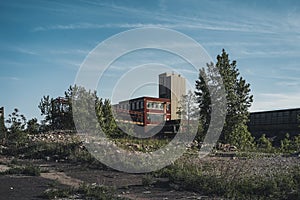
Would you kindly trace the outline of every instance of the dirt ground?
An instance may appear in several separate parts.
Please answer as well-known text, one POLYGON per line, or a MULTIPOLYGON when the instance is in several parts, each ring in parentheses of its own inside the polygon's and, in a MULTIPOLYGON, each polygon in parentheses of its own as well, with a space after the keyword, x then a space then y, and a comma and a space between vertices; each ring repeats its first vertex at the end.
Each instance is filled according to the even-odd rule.
MULTIPOLYGON (((18 160, 18 162, 29 162, 40 167, 42 172, 40 176, 36 177, 32 176, 8 175, 0 175, 0 200, 13 199, 42 199, 41 196, 43 192, 54 184, 59 187, 78 187, 81 183, 96 184, 113 187, 116 192, 116 196, 125 197, 129 199, 146 200, 195 199, 213 199, 202 194, 181 190, 175 185, 170 184, 167 179, 162 179, 152 186, 147 187, 142 184, 142 180, 145 175, 141 174, 130 174, 112 170, 94 169, 81 165, 73 163, 55 162, 40 160, 18 160)), ((205 165, 205 163, 211 163, 211 166, 221 166, 225 165, 230 167, 233 171, 236 171, 238 163, 245 164, 243 169, 256 172, 260 170, 282 170, 296 165, 300 166, 300 158, 296 157, 285 158, 281 157, 267 158, 250 159, 246 162, 243 160, 228 158, 208 158, 198 165, 205 165)), ((2 157, 0 160, 0 171, 5 171, 8 167, 9 159, 2 157)))

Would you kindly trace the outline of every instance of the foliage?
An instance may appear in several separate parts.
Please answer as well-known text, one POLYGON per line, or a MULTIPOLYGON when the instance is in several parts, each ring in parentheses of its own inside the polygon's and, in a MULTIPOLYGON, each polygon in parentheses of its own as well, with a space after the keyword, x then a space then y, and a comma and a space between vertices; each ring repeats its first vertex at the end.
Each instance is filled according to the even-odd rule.
POLYGON ((292 139, 288 133, 284 136, 286 137, 282 140, 281 139, 280 146, 280 151, 284 153, 300 153, 300 135, 296 135, 292 139))
MULTIPOLYGON (((222 78, 223 84, 225 88, 226 94, 227 109, 226 120, 220 139, 224 143, 235 143, 241 148, 248 146, 248 143, 253 141, 250 134, 245 125, 248 121, 248 116, 249 114, 248 109, 253 101, 253 97, 250 93, 250 84, 248 83, 241 77, 236 65, 236 61, 230 62, 228 55, 223 48, 222 54, 217 56, 217 62, 214 68, 214 64, 208 64, 206 71, 204 68, 200 69, 199 78, 196 82, 196 87, 197 91, 195 93, 198 99, 199 106, 200 108, 201 122, 203 126, 204 132, 207 132, 209 125, 210 121, 210 117, 212 106, 212 101, 210 97, 212 95, 209 90, 209 86, 215 84, 217 76, 217 69, 222 78), (242 142, 236 142, 240 139, 237 138, 242 138, 242 142)), ((222 103, 223 99, 215 99, 218 103, 222 103)))
POLYGON ((10 145, 14 146, 16 148, 20 147, 18 146, 23 146, 27 141, 27 134, 25 133, 26 123, 26 119, 24 115, 19 113, 19 111, 16 107, 13 112, 10 115, 9 113, 9 117, 6 121, 6 122, 8 125, 7 135, 5 139, 7 144, 10 145))
POLYGON ((194 138, 198 141, 202 141, 203 140, 202 127, 200 123, 198 123, 199 119, 199 109, 197 105, 197 100, 195 94, 191 91, 189 90, 187 94, 182 96, 182 97, 179 102, 179 105, 177 113, 178 115, 181 119, 181 126, 185 126, 187 130, 188 133, 192 133, 197 132, 196 138, 194 138))
POLYGON ((44 96, 41 101, 38 107, 40 108, 41 112, 45 117, 43 124, 43 130, 48 130, 49 128, 53 130, 61 129, 66 130, 75 130, 75 126, 73 116, 74 112, 78 116, 85 116, 85 120, 81 120, 76 123, 81 130, 87 130, 92 127, 99 130, 101 128, 103 132, 110 136, 114 137, 119 136, 121 132, 119 130, 114 119, 111 102, 107 99, 103 100, 104 99, 98 97, 96 91, 93 92, 89 90, 87 90, 83 87, 74 85, 76 86, 70 86, 68 90, 65 93, 65 97, 60 101, 56 99, 51 98, 48 96, 44 96), (94 118, 94 114, 96 114, 97 119, 94 118), (63 104, 59 103, 64 100, 63 104), (76 106, 72 105, 76 102, 76 106))
POLYGON ((48 189, 43 193, 43 197, 49 199, 64 198, 68 198, 66 197, 72 198, 73 195, 79 196, 84 199, 96 199, 103 200, 124 199, 122 198, 114 196, 114 192, 112 188, 98 185, 90 185, 82 184, 79 188, 75 188, 55 189, 57 188, 48 189))
POLYGON ((248 129, 247 125, 240 123, 242 124, 236 124, 232 130, 231 134, 228 135, 228 142, 232 145, 236 146, 243 150, 249 150, 253 149, 254 145, 254 139, 251 135, 251 134, 248 130, 248 129))
POLYGON ((220 175, 207 173, 206 169, 199 170, 199 166, 183 165, 176 163, 157 172, 154 172, 154 176, 159 177, 168 177, 171 183, 178 185, 177 187, 202 193, 211 197, 215 196, 220 197, 224 197, 230 199, 299 199, 300 195, 300 168, 298 167, 292 169, 286 173, 274 173, 271 177, 258 175, 243 175, 237 178, 230 178, 227 173, 221 173, 220 175))
POLYGON ((39 128, 40 126, 37 119, 35 118, 33 118, 27 122, 27 125, 26 132, 30 134, 37 134, 39 132, 39 128))
POLYGON ((1 174, 7 174, 11 175, 12 174, 20 174, 32 176, 39 176, 40 174, 40 168, 33 165, 27 165, 22 167, 17 166, 17 167, 10 168, 1 174))
POLYGON ((77 90, 77 86, 73 86, 75 87, 70 87, 65 93, 65 97, 63 98, 55 98, 57 99, 51 98, 48 94, 47 96, 43 96, 38 107, 41 111, 41 115, 45 116, 43 124, 47 127, 44 127, 45 131, 50 129, 55 130, 59 129, 68 130, 73 130, 74 126, 72 114, 72 107, 71 100, 72 102, 71 96, 75 89, 76 90, 77 90))
POLYGON ((96 106, 97 116, 99 120, 99 122, 104 133, 105 133, 109 136, 115 138, 115 137, 119 137, 123 135, 120 130, 119 130, 113 115, 112 105, 108 99, 105 99, 104 102, 100 100, 96 101, 96 106))
POLYGON ((273 152, 274 150, 273 145, 272 147, 272 143, 268 138, 267 139, 265 134, 264 134, 258 139, 257 144, 257 146, 258 150, 265 152, 273 152))

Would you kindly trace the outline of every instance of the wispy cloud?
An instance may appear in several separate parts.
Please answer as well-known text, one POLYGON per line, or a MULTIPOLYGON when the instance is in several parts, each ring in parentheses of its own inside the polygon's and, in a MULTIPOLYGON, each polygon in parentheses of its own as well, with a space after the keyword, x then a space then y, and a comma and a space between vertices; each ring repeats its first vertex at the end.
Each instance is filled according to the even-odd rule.
POLYGON ((32 50, 20 47, 11 47, 10 49, 19 53, 31 55, 38 55, 38 53, 32 50))
POLYGON ((48 52, 51 54, 65 54, 70 55, 68 54, 73 55, 87 55, 90 51, 91 50, 75 49, 71 49, 55 50, 52 49, 48 52))
POLYGON ((261 30, 255 29, 256 28, 250 26, 237 24, 236 26, 230 26, 214 24, 209 24, 183 21, 177 22, 174 21, 173 23, 121 23, 103 24, 85 23, 65 24, 61 24, 46 26, 41 26, 37 27, 32 30, 34 32, 42 31, 61 30, 65 30, 88 29, 93 29, 116 28, 139 28, 156 27, 161 28, 182 29, 195 29, 199 30, 200 29, 218 31, 226 31, 249 32, 272 33, 274 33, 273 32, 265 30, 261 30))
POLYGON ((12 76, 2 76, 4 77, 0 77, 0 80, 6 80, 15 81, 19 81, 20 79, 20 78, 12 76))
POLYGON ((250 110, 253 111, 271 110, 278 109, 292 108, 296 107, 300 107, 299 103, 300 101, 300 97, 299 93, 260 93, 255 95, 255 100, 253 105, 250 110))

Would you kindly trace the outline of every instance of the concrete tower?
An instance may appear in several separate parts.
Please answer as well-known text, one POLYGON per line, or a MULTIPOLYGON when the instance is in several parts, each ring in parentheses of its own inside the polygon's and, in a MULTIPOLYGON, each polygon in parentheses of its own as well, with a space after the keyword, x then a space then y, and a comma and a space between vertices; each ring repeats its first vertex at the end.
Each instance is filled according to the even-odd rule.
POLYGON ((178 114, 176 114, 178 107, 178 103, 182 97, 182 96, 186 94, 186 81, 180 74, 170 73, 164 73, 159 75, 159 98, 167 98, 171 100, 171 120, 179 119, 178 114))

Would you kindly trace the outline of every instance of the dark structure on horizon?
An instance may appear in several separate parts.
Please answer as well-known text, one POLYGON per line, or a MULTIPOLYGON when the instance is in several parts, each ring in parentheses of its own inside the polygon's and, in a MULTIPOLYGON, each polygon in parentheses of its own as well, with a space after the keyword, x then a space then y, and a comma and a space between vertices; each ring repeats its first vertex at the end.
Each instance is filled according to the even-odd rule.
POLYGON ((3 124, 4 122, 4 107, 0 107, 0 119, 3 120, 3 124))
POLYGON ((300 134, 300 124, 299 122, 300 108, 292 108, 294 109, 289 109, 277 110, 269 111, 255 112, 250 113, 250 120, 248 124, 249 129, 252 134, 255 138, 259 138, 263 134, 270 138, 274 138, 275 141, 278 141, 284 138, 287 132, 290 136, 294 136, 300 134))
POLYGON ((0 107, 0 144, 4 144, 5 142, 6 135, 5 130, 6 128, 5 127, 4 112, 4 107, 0 107))

